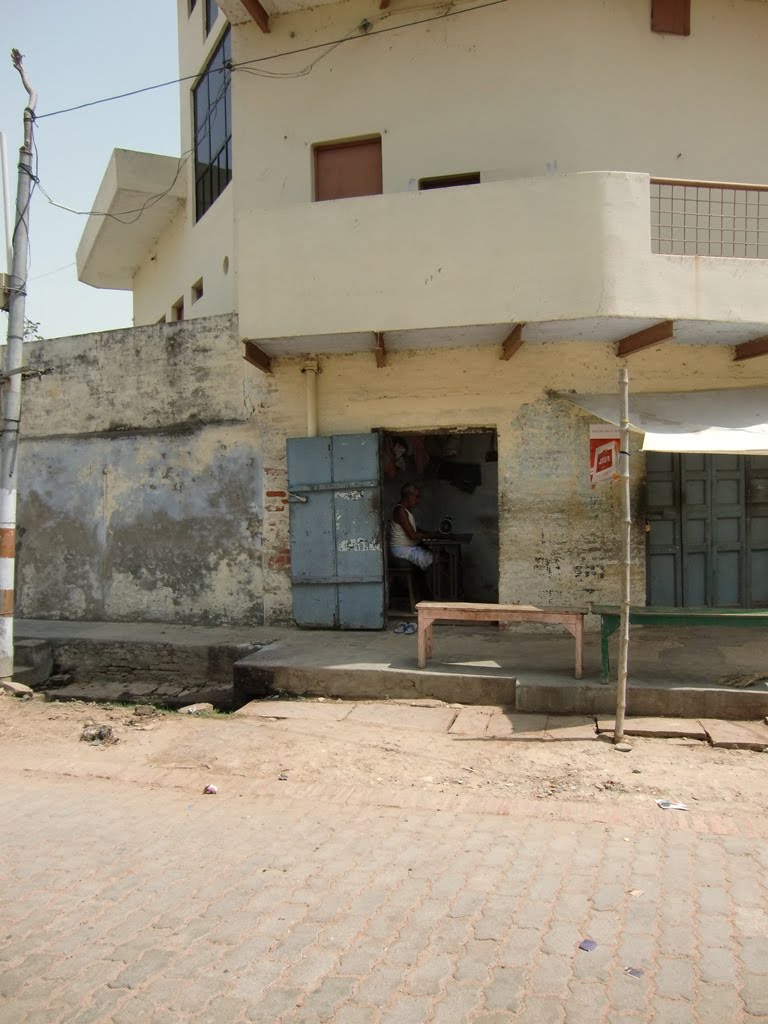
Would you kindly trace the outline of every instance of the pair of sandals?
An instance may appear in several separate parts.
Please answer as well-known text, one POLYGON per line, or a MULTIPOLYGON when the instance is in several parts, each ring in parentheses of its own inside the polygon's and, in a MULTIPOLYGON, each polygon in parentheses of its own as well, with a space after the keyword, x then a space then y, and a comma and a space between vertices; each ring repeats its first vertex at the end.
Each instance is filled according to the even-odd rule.
POLYGON ((415 635, 418 630, 417 624, 412 622, 408 623, 404 622, 399 622, 394 629, 394 634, 415 635))

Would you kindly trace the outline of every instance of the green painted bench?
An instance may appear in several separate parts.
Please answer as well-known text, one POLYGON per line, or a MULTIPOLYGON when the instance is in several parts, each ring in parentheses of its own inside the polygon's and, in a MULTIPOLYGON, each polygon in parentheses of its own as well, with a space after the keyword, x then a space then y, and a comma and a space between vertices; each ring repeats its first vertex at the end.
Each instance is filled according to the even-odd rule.
MULTIPOLYGON (((631 625, 678 626, 697 626, 759 627, 768 628, 768 609, 669 607, 630 606, 630 615, 629 620, 631 625)), ((620 623, 620 606, 609 606, 593 605, 591 611, 601 617, 601 674, 603 681, 608 681, 610 672, 608 640, 611 635, 618 630, 620 623)))

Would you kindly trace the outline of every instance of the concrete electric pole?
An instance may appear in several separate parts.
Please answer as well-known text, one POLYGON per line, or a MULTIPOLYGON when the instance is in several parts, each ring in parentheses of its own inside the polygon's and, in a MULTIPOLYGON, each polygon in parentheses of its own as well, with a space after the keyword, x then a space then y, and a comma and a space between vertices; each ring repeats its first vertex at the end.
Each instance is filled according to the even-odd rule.
POLYGON ((8 309, 8 329, 2 385, 2 437, 0 445, 0 680, 9 680, 13 676, 15 565, 17 485, 16 474, 21 402, 23 340, 26 306, 27 269, 29 249, 30 204, 33 180, 33 125, 37 95, 30 85, 23 67, 23 55, 15 48, 12 52, 12 61, 28 94, 29 100, 24 112, 24 134, 19 156, 17 194, 12 243, 12 262, 10 275, 8 309))

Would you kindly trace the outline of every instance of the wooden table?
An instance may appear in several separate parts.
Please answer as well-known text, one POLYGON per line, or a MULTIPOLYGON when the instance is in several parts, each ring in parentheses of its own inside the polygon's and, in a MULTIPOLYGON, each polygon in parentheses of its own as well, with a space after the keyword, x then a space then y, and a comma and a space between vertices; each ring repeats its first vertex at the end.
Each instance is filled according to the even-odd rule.
MULTIPOLYGON (((692 626, 768 627, 768 609, 664 607, 630 606, 629 621, 631 625, 675 626, 679 627, 692 626)), ((608 639, 620 626, 620 606, 594 606, 591 610, 601 618, 601 675, 604 682, 609 679, 610 671, 608 639)))
POLYGON ((540 624, 558 624, 563 626, 575 637, 575 678, 582 679, 583 667, 583 626, 586 610, 562 610, 523 605, 509 605, 482 603, 452 602, 422 602, 416 605, 418 617, 418 667, 424 669, 427 659, 433 655, 432 627, 435 621, 528 622, 540 624))

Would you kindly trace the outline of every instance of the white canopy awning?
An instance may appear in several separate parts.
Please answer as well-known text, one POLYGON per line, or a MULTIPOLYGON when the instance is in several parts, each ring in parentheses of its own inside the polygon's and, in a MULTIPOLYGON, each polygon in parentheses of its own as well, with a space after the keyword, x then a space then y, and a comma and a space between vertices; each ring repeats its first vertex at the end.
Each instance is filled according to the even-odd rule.
MULTIPOLYGON (((768 388, 759 388, 712 390, 685 392, 630 394, 629 414, 631 429, 645 434, 643 449, 653 451, 699 453, 768 455, 768 388)), ((570 394, 559 391, 558 395, 607 422, 620 425, 619 394, 570 394)))

